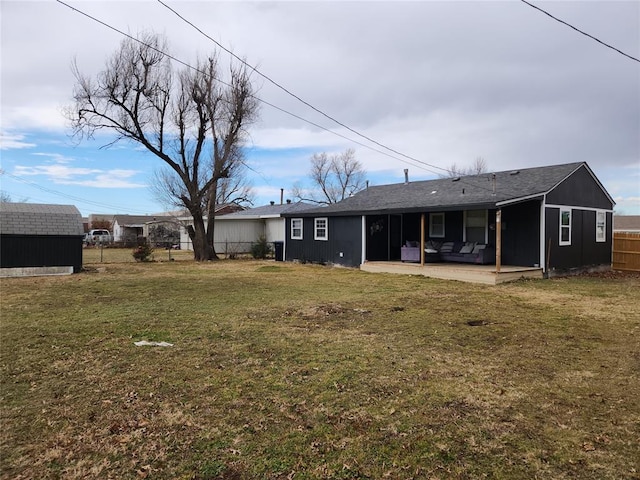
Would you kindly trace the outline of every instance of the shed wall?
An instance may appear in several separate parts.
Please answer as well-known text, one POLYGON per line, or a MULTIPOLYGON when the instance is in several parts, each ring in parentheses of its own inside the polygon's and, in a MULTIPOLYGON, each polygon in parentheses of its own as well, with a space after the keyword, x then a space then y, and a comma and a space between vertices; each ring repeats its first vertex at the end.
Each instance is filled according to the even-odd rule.
POLYGON ((72 266, 75 274, 82 270, 82 246, 83 236, 79 235, 74 236, 40 235, 2 235, 0 242, 0 268, 72 266))

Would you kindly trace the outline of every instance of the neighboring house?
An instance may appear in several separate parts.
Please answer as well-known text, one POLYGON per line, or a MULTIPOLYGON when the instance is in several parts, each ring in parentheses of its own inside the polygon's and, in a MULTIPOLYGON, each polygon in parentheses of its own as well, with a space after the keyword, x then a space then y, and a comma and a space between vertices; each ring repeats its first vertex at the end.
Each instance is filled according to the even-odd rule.
POLYGON ((118 243, 133 244, 137 241, 138 237, 147 237, 148 233, 146 225, 151 223, 155 223, 165 221, 172 221, 172 217, 165 217, 157 215, 153 216, 145 216, 123 215, 118 214, 113 216, 111 221, 112 225, 114 242, 118 243))
POLYGON ((613 222, 613 232, 636 233, 640 233, 640 215, 614 215, 613 222))
POLYGON ((338 203, 298 213, 286 213, 285 259, 358 266, 368 261, 400 261, 401 247, 410 241, 422 245, 431 240, 438 242, 479 242, 495 248, 500 264, 543 268, 546 274, 553 275, 593 268, 610 268, 612 259, 612 222, 614 201, 585 162, 452 178, 439 179, 370 187, 338 203), (500 236, 496 235, 496 224, 501 225, 500 236))
POLYGON ((82 269, 82 245, 84 234, 82 216, 74 205, 58 205, 19 203, 0 203, 0 268, 3 276, 63 274, 77 272, 82 269))
MULTIPOLYGON (((247 253, 251 251, 251 245, 257 241, 263 235, 268 243, 285 242, 285 220, 282 215, 286 213, 300 212, 313 206, 300 202, 294 203, 288 202, 279 205, 274 203, 215 217, 214 244, 217 253, 226 254, 232 254, 247 253)), ((187 248, 192 249, 189 237, 184 227, 181 231, 181 244, 187 248)))

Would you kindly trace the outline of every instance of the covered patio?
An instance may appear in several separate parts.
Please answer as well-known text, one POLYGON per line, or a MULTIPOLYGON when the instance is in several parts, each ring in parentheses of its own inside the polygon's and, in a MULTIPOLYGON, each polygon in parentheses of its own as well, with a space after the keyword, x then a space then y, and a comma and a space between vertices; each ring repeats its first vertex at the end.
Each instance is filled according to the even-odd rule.
POLYGON ((451 280, 492 285, 518 280, 522 278, 543 279, 543 269, 538 267, 531 267, 503 265, 496 269, 496 265, 482 265, 451 263, 426 263, 422 265, 418 263, 408 263, 397 261, 367 261, 359 266, 362 271, 381 273, 391 273, 413 275, 421 275, 432 278, 451 280))

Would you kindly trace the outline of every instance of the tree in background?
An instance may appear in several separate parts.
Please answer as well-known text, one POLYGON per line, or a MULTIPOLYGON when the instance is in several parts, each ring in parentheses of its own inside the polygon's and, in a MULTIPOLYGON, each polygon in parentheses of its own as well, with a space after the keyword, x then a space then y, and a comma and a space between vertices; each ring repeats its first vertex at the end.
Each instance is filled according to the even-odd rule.
POLYGON ((330 204, 339 202, 366 187, 366 172, 361 164, 355 157, 355 152, 352 148, 340 153, 329 156, 326 152, 314 154, 311 158, 311 167, 309 175, 313 186, 307 190, 297 184, 292 187, 293 198, 303 201, 309 201, 320 204, 330 204))
POLYGON ((247 67, 230 66, 228 78, 223 78, 216 53, 203 60, 198 60, 194 68, 176 69, 167 54, 168 45, 164 37, 153 33, 144 33, 136 40, 129 38, 123 40, 118 50, 106 62, 105 69, 93 78, 86 78, 74 64, 76 83, 74 91, 74 105, 68 109, 67 116, 71 120, 74 134, 77 138, 93 137, 95 133, 104 130, 115 133, 116 137, 108 146, 123 140, 138 143, 164 163, 164 168, 157 178, 160 183, 156 187, 164 190, 173 203, 187 209, 194 221, 187 229, 193 245, 195 260, 201 261, 217 259, 214 243, 215 200, 220 184, 229 178, 243 159, 241 150, 247 133, 246 128, 257 119, 258 105, 247 67))
POLYGON ((93 220, 91 223, 90 229, 102 229, 107 230, 112 233, 113 233, 112 226, 113 226, 111 221, 100 219, 98 220, 93 220))
POLYGON ((481 157, 477 157, 471 165, 467 167, 459 167, 454 163, 446 169, 448 172, 440 175, 443 178, 464 176, 471 175, 477 175, 487 173, 488 169, 487 162, 481 157))

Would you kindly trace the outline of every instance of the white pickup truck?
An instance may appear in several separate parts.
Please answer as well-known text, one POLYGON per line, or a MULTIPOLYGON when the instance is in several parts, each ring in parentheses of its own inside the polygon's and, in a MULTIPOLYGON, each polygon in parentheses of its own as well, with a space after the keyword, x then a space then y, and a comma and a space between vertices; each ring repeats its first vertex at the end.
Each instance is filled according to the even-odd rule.
POLYGON ((104 245, 112 243, 113 239, 109 231, 104 229, 94 229, 86 233, 84 240, 85 245, 93 245, 100 244, 104 245))

